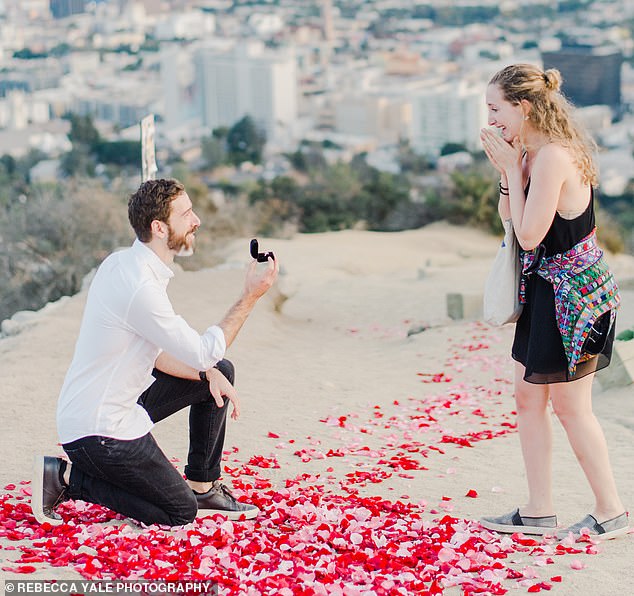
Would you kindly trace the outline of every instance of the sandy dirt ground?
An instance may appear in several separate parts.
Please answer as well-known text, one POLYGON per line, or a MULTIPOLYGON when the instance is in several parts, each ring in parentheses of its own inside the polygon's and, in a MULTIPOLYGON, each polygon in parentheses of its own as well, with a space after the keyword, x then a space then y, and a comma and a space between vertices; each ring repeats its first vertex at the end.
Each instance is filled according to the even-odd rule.
MULTIPOLYGON (((276 459, 280 466, 258 470, 277 488, 301 473, 327 479, 334 492, 350 474, 394 472, 356 486, 361 494, 417 504, 429 521, 447 513, 460 519, 476 520, 483 515, 504 513, 525 502, 525 478, 513 413, 511 346, 513 327, 491 328, 475 320, 454 321, 447 316, 446 296, 449 292, 479 295, 498 241, 477 231, 438 224, 420 230, 388 234, 357 231, 297 236, 289 240, 261 239, 261 248, 275 251, 282 266, 278 284, 257 306, 227 355, 237 367, 236 383, 243 409, 240 420, 229 422, 226 445, 228 468, 260 457, 276 459), (407 449, 394 450, 397 444, 427 446, 422 466, 381 467, 377 460, 407 454, 407 449), (412 423, 424 403, 437 421, 431 428, 412 423), (450 438, 471 436, 470 446, 450 438), (500 436, 483 438, 484 430, 500 436), (338 449, 344 456, 327 456, 338 449)), ((13 487, 28 502, 31 461, 35 453, 61 454, 55 426, 56 401, 74 347, 86 295, 82 293, 52 304, 25 323, 20 334, 0 340, 0 406, 2 413, 0 487, 13 487)), ((598 545, 596 554, 557 556, 552 564, 535 566, 541 579, 562 578, 549 584, 553 594, 609 595, 629 593, 633 580, 634 538, 630 536, 598 545)), ((240 291, 248 258, 248 238, 227 245, 224 266, 197 272, 178 271, 168 288, 176 310, 199 331, 219 320, 240 291)), ((595 382, 595 411, 605 430, 618 487, 628 510, 634 506, 634 386, 602 389, 600 376, 595 382)), ((593 509, 593 497, 558 422, 553 417, 554 439, 553 477, 559 523, 571 524, 593 509)), ((187 412, 181 412, 156 426, 154 434, 167 455, 181 467, 187 455, 187 412)), ((623 285, 623 307, 618 320, 619 329, 634 325, 634 259, 620 255, 609 259, 623 285)), ((0 533, 0 578, 26 577, 14 571, 24 540, 13 540, 0 533)), ((29 577, 50 579, 81 576, 76 568, 39 563, 29 577)), ((505 586, 526 592, 529 581, 505 586)), ((533 565, 525 555, 518 555, 517 566, 533 565)), ((447 587, 446 594, 459 594, 461 589, 447 587)))

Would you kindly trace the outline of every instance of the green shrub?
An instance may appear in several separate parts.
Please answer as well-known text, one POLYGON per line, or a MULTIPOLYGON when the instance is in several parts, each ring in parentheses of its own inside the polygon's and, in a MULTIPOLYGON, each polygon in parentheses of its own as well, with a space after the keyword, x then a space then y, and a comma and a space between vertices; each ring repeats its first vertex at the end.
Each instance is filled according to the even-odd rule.
POLYGON ((117 247, 130 244, 133 235, 127 220, 127 199, 107 193, 102 188, 87 181, 75 182, 58 185, 39 186, 31 189, 24 202, 14 202, 6 209, 0 211, 0 278, 6 280, 0 287, 0 320, 10 316, 16 311, 26 309, 34 310, 65 295, 71 295, 79 290, 84 276, 117 247))

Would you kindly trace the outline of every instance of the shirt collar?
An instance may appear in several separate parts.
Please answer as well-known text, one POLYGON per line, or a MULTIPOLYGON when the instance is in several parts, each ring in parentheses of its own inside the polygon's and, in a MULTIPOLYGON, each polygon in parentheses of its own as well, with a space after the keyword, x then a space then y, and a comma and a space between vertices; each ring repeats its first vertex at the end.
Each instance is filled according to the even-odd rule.
POLYGON ((159 257, 151 248, 136 238, 132 246, 132 249, 150 268, 159 280, 163 280, 167 281, 173 277, 174 273, 159 257))

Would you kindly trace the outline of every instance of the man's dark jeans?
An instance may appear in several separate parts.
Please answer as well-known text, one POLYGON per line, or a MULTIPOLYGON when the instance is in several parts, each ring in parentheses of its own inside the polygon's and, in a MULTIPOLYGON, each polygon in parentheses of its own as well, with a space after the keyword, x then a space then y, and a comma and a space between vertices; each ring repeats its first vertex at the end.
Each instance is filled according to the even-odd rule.
MULTIPOLYGON (((152 435, 148 434, 135 440, 122 440, 101 436, 90 436, 62 445, 72 463, 68 497, 78 499, 105 506, 117 512, 147 524, 181 525, 193 521, 197 512, 197 501, 190 487, 161 450, 152 435)), ((228 401, 219 409, 210 393, 208 383, 177 378, 155 370, 156 381, 137 400, 146 410, 155 423, 190 405, 189 422, 189 452, 185 475, 192 481, 209 482, 220 477, 228 401)), ((234 384, 234 367, 230 361, 222 360, 216 366, 230 382, 234 384)))

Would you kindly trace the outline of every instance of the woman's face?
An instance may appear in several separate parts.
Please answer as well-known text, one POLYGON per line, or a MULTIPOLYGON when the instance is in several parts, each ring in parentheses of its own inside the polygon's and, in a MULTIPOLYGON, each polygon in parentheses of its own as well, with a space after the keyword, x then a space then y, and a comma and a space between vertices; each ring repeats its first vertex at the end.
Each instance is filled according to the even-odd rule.
POLYGON ((504 99, 502 92, 498 86, 494 84, 490 84, 487 88, 486 95, 486 100, 488 111, 488 125, 498 129, 503 139, 510 143, 517 136, 519 136, 522 125, 524 121, 524 113, 521 104, 513 104, 504 99))

